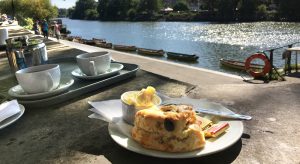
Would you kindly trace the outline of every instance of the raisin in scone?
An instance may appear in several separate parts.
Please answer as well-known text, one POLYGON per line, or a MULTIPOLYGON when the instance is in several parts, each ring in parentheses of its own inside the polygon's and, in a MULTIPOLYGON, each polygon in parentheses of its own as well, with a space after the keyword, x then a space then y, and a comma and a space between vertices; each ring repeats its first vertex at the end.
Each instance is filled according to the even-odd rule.
POLYGON ((132 131, 132 135, 133 139, 140 143, 143 147, 151 149, 169 152, 185 152, 190 151, 204 147, 205 141, 204 134, 200 126, 201 122, 197 121, 196 117, 197 117, 191 106, 185 105, 170 105, 166 106, 161 106, 158 110, 148 109, 141 110, 136 113, 134 127, 132 131))

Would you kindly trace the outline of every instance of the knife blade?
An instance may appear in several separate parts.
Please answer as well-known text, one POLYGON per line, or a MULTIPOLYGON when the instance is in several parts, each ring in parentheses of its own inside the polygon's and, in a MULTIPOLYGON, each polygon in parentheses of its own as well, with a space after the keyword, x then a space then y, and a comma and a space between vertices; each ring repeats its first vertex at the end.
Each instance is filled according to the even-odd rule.
POLYGON ((218 111, 206 109, 201 108, 197 108, 194 110, 198 113, 200 113, 212 115, 221 117, 234 119, 247 120, 251 120, 252 118, 252 117, 248 115, 244 115, 235 113, 230 113, 218 111))

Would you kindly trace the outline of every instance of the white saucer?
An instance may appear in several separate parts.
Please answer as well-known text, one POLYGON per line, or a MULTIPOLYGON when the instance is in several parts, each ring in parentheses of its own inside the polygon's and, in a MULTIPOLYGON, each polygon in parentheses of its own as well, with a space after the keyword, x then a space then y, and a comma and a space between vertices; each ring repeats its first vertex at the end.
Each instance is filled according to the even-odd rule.
POLYGON ((68 78, 62 77, 61 80, 60 85, 55 89, 51 91, 47 92, 33 94, 29 94, 24 91, 20 85, 15 86, 9 89, 8 94, 12 97, 19 99, 28 100, 33 100, 40 99, 48 97, 55 95, 56 95, 65 91, 71 86, 73 85, 74 81, 72 78, 68 78))
POLYGON ((118 73, 121 69, 123 69, 124 66, 122 64, 118 63, 111 63, 110 68, 104 73, 94 76, 88 76, 81 72, 82 71, 78 68, 76 68, 76 69, 72 71, 72 75, 78 78, 83 79, 98 79, 108 77, 118 73))
POLYGON ((0 129, 2 129, 10 125, 16 121, 24 114, 25 110, 24 106, 20 104, 19 103, 20 108, 20 112, 6 119, 1 122, 0 123, 0 129))

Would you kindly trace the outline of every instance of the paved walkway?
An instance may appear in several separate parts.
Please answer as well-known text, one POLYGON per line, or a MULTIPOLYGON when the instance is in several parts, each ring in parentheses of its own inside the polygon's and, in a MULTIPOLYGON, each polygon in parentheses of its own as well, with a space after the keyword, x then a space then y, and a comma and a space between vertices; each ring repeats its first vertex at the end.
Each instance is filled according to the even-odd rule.
MULTIPOLYGON (((141 69, 157 74, 181 81, 190 83, 195 85, 212 84, 241 84, 243 79, 241 77, 229 74, 219 72, 206 69, 198 68, 166 61, 161 60, 143 56, 139 55, 121 52, 92 46, 90 46, 73 42, 62 40, 61 43, 68 46, 88 52, 101 51, 107 51, 111 52, 114 59, 118 61, 138 64, 141 69)), ((200 60, 201 63, 201 59, 200 60)))

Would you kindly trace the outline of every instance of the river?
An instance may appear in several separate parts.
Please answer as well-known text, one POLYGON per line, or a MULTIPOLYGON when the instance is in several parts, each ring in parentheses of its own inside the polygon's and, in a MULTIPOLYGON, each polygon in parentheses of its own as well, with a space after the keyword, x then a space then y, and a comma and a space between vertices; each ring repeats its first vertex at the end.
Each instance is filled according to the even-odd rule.
MULTIPOLYGON (((134 45, 142 48, 161 49, 168 51, 191 54, 196 53, 199 57, 198 63, 189 63, 171 60, 164 58, 159 58, 161 59, 203 68, 224 72, 236 74, 240 74, 240 71, 234 71, 220 66, 219 61, 220 58, 231 59, 243 61, 250 55, 258 51, 279 47, 292 43, 300 41, 300 23, 286 22, 263 22, 241 23, 223 23, 201 22, 106 22, 96 21, 74 20, 63 18, 63 24, 66 24, 68 29, 72 32, 71 36, 81 36, 86 39, 97 38, 104 38, 109 42, 116 44, 134 45)), ((281 55, 284 49, 275 50, 274 61, 275 66, 280 67, 284 65, 281 55)))

